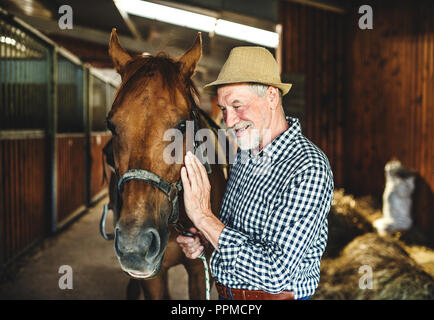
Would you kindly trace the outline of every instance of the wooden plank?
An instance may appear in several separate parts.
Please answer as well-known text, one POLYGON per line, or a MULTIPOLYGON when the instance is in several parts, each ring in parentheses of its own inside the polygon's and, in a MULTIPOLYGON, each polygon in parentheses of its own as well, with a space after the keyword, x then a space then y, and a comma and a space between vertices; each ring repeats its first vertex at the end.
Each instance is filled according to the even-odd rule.
POLYGON ((58 223, 62 223, 71 214, 86 202, 85 195, 85 187, 84 183, 85 175, 85 163, 84 159, 85 155, 85 138, 72 135, 70 136, 62 135, 62 137, 57 137, 57 173, 58 177, 57 194, 58 223))
POLYGON ((43 204, 45 200, 44 180, 42 177, 45 170, 44 155, 43 148, 45 139, 9 140, 0 140, 1 167, 2 183, 3 186, 0 193, 2 208, 0 213, 1 229, 1 240, 2 264, 6 263, 18 255, 39 237, 43 236, 43 221, 45 218, 45 210, 43 204))

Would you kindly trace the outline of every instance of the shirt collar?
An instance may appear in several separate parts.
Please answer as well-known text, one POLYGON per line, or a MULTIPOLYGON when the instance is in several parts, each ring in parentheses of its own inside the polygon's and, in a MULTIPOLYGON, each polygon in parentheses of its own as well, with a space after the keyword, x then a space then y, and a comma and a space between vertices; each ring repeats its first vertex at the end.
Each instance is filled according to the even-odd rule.
POLYGON ((301 128, 300 124, 299 119, 286 116, 286 121, 288 122, 289 128, 283 132, 272 141, 263 148, 257 155, 253 155, 250 149, 248 153, 251 158, 256 158, 261 157, 265 154, 273 159, 278 157, 286 150, 288 150, 292 140, 299 134, 301 133, 301 128))

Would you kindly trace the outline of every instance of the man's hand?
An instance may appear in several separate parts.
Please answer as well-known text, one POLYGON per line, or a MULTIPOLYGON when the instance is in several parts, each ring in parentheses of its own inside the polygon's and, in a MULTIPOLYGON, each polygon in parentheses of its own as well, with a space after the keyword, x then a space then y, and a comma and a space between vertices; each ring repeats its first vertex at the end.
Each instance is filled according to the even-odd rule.
POLYGON ((190 152, 187 152, 185 159, 185 166, 181 170, 181 177, 183 185, 183 193, 185 209, 188 216, 195 226, 200 219, 213 214, 211 211, 210 196, 211 188, 206 169, 199 160, 199 159, 190 152))
POLYGON ((176 241, 179 245, 183 251, 187 258, 194 259, 196 259, 203 251, 205 246, 209 245, 205 238, 204 240, 195 228, 190 228, 189 231, 194 234, 196 234, 194 238, 186 236, 179 235, 176 239, 176 241))
MULTIPOLYGON (((210 196, 211 188, 206 169, 200 162, 191 152, 187 152, 185 159, 185 166, 181 170, 181 178, 183 185, 183 194, 185 211, 194 225, 213 247, 218 251, 218 243, 219 237, 225 226, 213 213, 211 210, 210 196)), ((184 253, 189 257, 198 256, 200 252, 196 238, 192 239, 187 237, 183 242, 185 248, 184 253), (190 244, 193 246, 186 246, 190 244)))

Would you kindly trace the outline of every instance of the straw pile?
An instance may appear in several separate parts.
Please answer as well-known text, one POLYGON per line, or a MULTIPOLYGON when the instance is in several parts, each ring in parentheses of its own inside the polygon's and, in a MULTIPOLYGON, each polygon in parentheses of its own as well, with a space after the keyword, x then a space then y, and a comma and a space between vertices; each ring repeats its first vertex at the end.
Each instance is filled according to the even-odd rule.
POLYGON ((397 241, 388 237, 381 237, 373 232, 358 237, 349 243, 338 258, 324 260, 321 267, 321 281, 313 299, 430 299, 434 299, 434 278, 423 270, 407 253, 397 241), (365 277, 367 273, 363 270, 363 266, 371 267, 372 274, 372 289, 366 287, 365 277))
POLYGON ((409 233, 394 233, 390 236, 382 237, 376 233, 371 223, 381 216, 381 210, 370 198, 356 199, 350 195, 345 195, 343 189, 335 191, 332 207, 328 217, 329 225, 329 235, 328 244, 321 265, 321 277, 319 286, 312 299, 434 299, 434 274, 430 273, 434 258, 434 252, 427 247, 411 246, 407 245, 415 242, 422 243, 423 239, 418 230, 412 229, 410 233, 417 234, 418 241, 410 241, 406 244, 406 237, 409 233), (422 254, 427 263, 423 267, 411 257, 418 258, 422 254), (366 286, 366 277, 370 277, 372 286, 366 286))
POLYGON ((354 197, 350 195, 345 195, 343 189, 335 189, 332 206, 328 216, 328 226, 329 230, 328 235, 328 240, 326 250, 324 254, 325 257, 336 257, 340 252, 350 241, 359 236, 368 232, 373 232, 374 229, 368 218, 378 213, 370 205, 365 203, 366 201, 362 204, 354 199, 354 197))

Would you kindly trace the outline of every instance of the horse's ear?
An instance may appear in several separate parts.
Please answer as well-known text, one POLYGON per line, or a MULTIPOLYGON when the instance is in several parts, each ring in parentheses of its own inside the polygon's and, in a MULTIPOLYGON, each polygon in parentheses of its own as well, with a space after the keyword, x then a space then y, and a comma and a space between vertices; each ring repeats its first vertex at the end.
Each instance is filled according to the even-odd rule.
POLYGON ((202 54, 202 41, 201 34, 202 33, 198 32, 193 45, 179 60, 181 63, 181 71, 184 75, 186 77, 192 77, 194 74, 197 66, 202 54))
POLYGON ((126 64, 131 58, 131 57, 125 49, 121 47, 115 28, 113 28, 111 34, 110 39, 109 50, 109 54, 118 73, 122 74, 124 67, 126 64))

